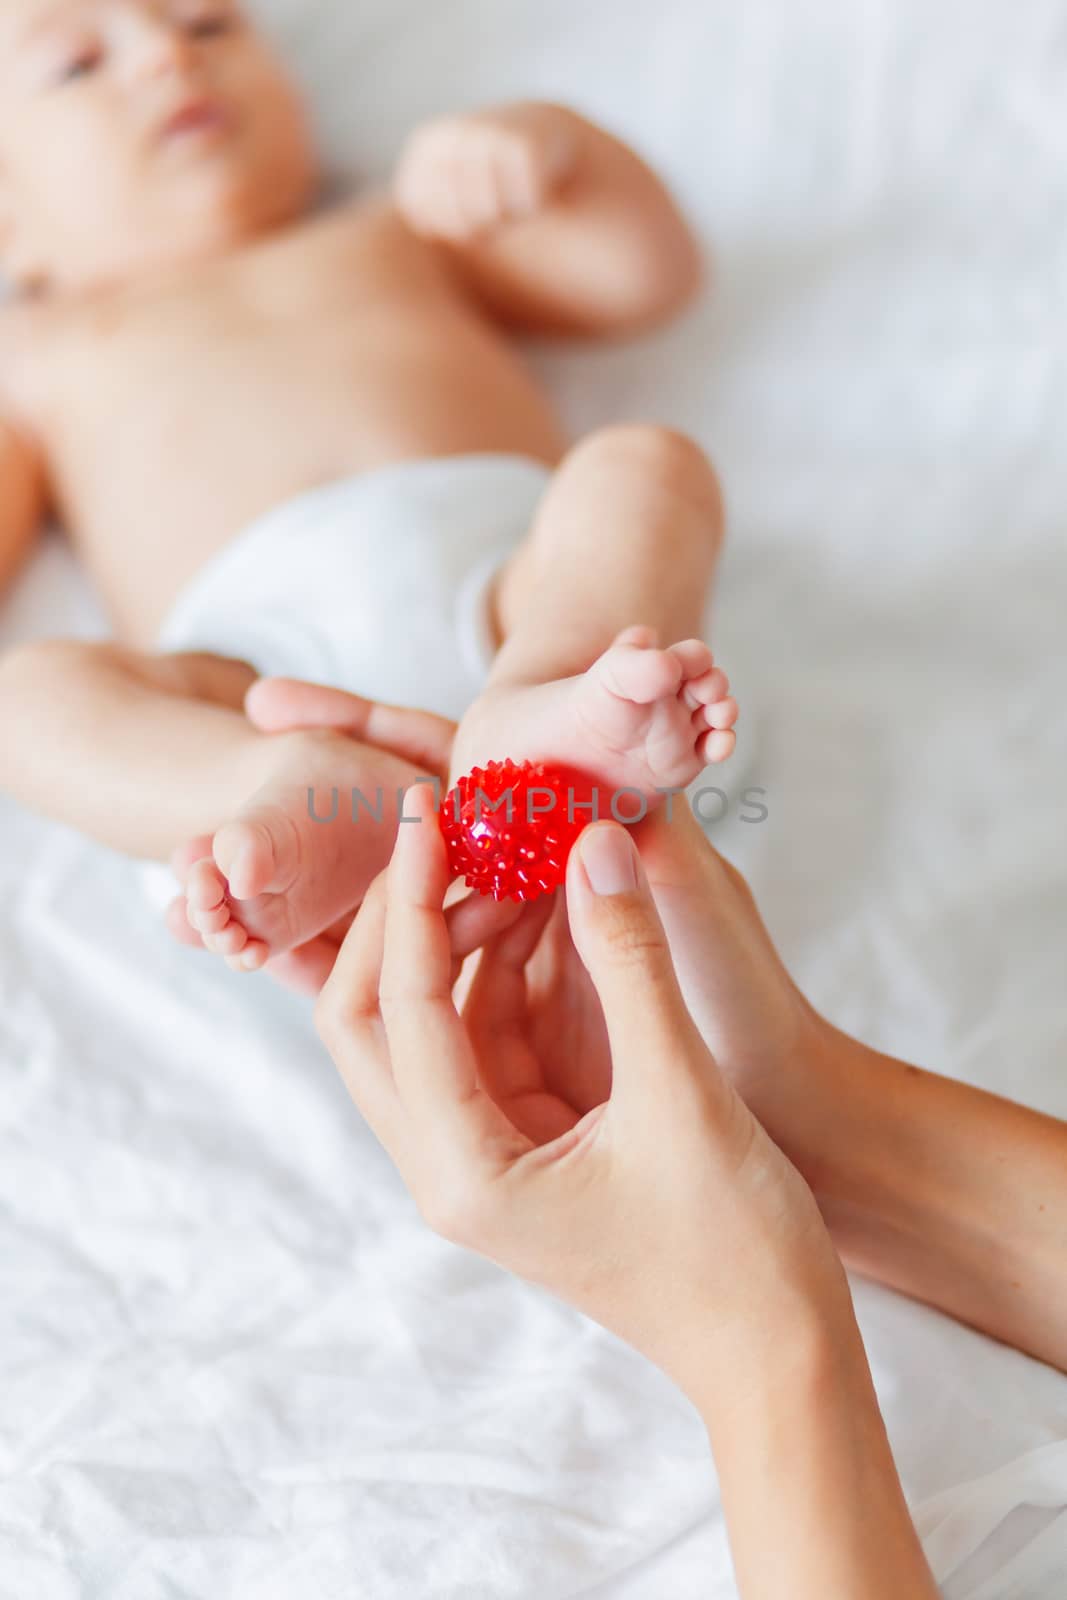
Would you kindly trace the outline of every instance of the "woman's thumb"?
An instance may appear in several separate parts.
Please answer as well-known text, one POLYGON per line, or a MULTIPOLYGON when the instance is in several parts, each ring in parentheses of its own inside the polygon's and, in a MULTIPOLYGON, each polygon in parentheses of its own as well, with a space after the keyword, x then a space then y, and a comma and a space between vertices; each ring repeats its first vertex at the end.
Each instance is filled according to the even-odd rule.
POLYGON ((614 822, 599 822, 584 830, 568 863, 567 898, 573 940, 601 1000, 616 1066, 634 1050, 647 1060, 650 1051, 669 1060, 696 1032, 679 987, 667 939, 638 853, 626 829, 614 822))

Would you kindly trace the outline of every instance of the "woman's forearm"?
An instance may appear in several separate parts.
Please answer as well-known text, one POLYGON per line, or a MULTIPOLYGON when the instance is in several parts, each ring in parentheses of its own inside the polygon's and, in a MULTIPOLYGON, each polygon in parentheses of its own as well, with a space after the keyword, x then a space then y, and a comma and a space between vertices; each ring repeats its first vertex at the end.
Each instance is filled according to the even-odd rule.
POLYGON ((820 1033, 814 1055, 770 1131, 811 1184, 840 1252, 849 1265, 1061 1369, 1067 1370, 1067 1124, 968 1086, 879 1054, 829 1027, 820 1033))
POLYGON ((833 1316, 817 1315, 820 1308, 775 1324, 773 1342, 764 1347, 751 1344, 730 1375, 702 1410, 716 1462, 740 1594, 746 1600, 825 1600, 829 1596, 848 1596, 850 1600, 933 1600, 937 1593, 901 1490, 851 1306, 833 1316))

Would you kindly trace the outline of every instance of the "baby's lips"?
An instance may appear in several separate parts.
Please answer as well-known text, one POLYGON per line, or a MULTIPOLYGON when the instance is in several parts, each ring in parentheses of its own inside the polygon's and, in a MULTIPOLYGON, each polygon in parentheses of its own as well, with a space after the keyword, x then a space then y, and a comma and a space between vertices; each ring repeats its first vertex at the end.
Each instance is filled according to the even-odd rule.
POLYGON ((230 130, 231 118, 225 106, 219 101, 209 96, 195 96, 188 99, 166 118, 161 129, 161 137, 166 142, 201 136, 222 136, 230 130))

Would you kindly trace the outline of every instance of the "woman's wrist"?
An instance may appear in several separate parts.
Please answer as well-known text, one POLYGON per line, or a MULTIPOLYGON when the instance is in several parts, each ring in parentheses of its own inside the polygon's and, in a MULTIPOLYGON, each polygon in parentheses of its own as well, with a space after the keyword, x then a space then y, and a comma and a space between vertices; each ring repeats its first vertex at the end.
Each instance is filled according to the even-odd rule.
POLYGON ((682 1386, 700 1414, 714 1446, 717 1438, 725 1438, 749 1413, 751 1406, 774 1407, 778 1396, 816 1388, 841 1355, 858 1338, 849 1290, 843 1267, 827 1239, 827 1258, 804 1275, 784 1266, 779 1283, 758 1308, 726 1325, 716 1322, 713 1333, 701 1349, 698 1318, 682 1386))
POLYGON ((838 1250, 850 1266, 1061 1368, 1067 1368, 1067 1299, 1062 1268, 1067 1234, 1067 1131, 1061 1123, 986 1092, 877 1053, 821 1021, 774 1110, 770 1132, 811 1186, 838 1250))
POLYGON ((936 1592, 901 1489, 847 1289, 843 1305, 836 1293, 781 1312, 772 1340, 751 1340, 699 1405, 716 1463, 740 1592, 749 1600, 776 1600, 786 1592, 795 1600, 846 1594, 861 1600, 926 1600, 936 1592), (773 1531, 768 1534, 767 1507, 774 1507, 773 1531))
MULTIPOLYGON (((674 1277, 676 1294, 661 1286, 655 1348, 644 1350, 682 1388, 713 1434, 720 1421, 723 1426, 748 1389, 763 1382, 787 1382, 794 1366, 800 1382, 819 1369, 825 1355, 858 1338, 847 1276, 809 1188, 776 1150, 774 1172, 756 1173, 756 1184, 762 1191, 762 1218, 747 1230, 744 1245, 734 1252, 727 1272, 714 1226, 707 1227, 701 1251, 689 1255, 688 1283, 674 1277), (706 1279, 699 1263, 705 1251, 711 1257, 706 1279)), ((717 1220, 729 1234, 741 1231, 729 1216, 717 1220)))

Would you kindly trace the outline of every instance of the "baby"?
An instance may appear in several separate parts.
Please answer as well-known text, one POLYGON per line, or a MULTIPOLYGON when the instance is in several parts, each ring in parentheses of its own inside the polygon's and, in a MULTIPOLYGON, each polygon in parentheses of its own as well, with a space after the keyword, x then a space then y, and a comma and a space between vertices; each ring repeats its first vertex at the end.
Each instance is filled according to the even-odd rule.
POLYGON ((19 799, 137 857, 184 859, 188 919, 208 947, 244 971, 301 946, 351 908, 392 851, 398 790, 418 776, 418 762, 326 730, 266 734, 253 724, 261 676, 310 679, 461 719, 452 771, 499 755, 570 760, 616 788, 679 788, 732 750, 736 704, 700 635, 722 530, 717 480, 697 447, 665 429, 612 427, 571 450, 549 402, 525 370, 511 335, 615 336, 652 325, 685 305, 700 284, 699 250, 664 187, 631 150, 568 109, 532 103, 434 121, 408 139, 389 193, 321 212, 320 175, 300 99, 278 61, 231 0, 0 0, 0 264, 17 295, 0 313, 0 585, 13 575, 49 515, 65 523, 114 623, 114 642, 47 641, 13 650, 0 662, 0 783, 19 799), (322 826, 332 789, 386 797, 382 824, 322 826))

